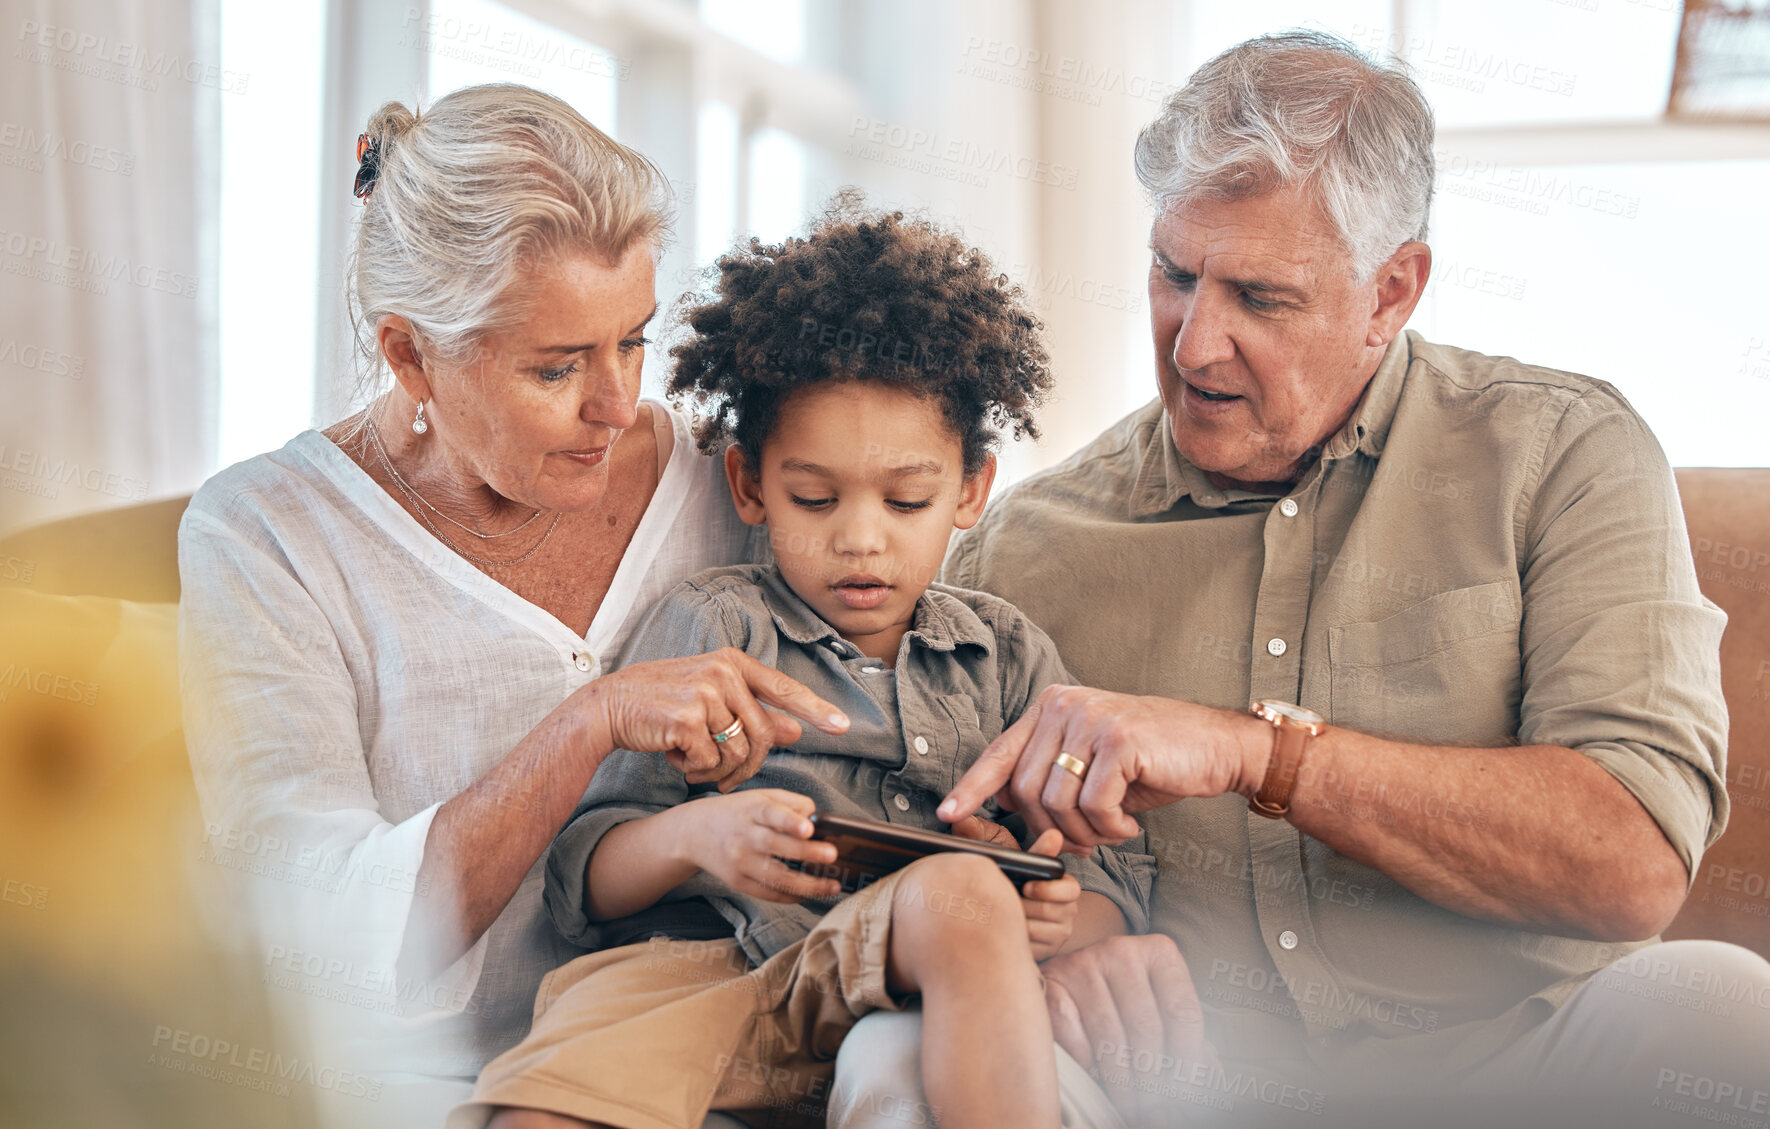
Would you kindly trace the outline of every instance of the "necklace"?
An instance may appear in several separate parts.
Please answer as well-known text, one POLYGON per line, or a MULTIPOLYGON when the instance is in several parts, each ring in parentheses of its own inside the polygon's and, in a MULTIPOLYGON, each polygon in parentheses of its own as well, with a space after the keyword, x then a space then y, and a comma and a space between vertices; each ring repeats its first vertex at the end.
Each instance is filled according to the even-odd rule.
MULTIPOLYGON (((366 419, 366 429, 378 460, 401 491, 412 502, 414 511, 427 528, 441 541, 459 555, 473 563, 488 567, 510 567, 532 558, 553 534, 563 516, 563 511, 556 512, 554 519, 540 539, 525 553, 514 559, 499 561, 473 555, 447 537, 425 513, 427 508, 457 525, 462 525, 420 497, 394 467, 384 448, 372 418, 366 419)), ((536 514, 514 529, 495 535, 480 534, 468 527, 460 526, 468 532, 486 539, 505 536, 522 528, 534 520, 543 511, 537 510, 536 514)))
POLYGON ((544 512, 538 509, 520 524, 508 530, 498 533, 483 533, 455 519, 419 496, 392 465, 386 455, 378 434, 371 419, 366 419, 366 426, 371 431, 379 460, 387 471, 413 500, 439 517, 469 534, 482 540, 492 540, 507 537, 525 528, 544 512))

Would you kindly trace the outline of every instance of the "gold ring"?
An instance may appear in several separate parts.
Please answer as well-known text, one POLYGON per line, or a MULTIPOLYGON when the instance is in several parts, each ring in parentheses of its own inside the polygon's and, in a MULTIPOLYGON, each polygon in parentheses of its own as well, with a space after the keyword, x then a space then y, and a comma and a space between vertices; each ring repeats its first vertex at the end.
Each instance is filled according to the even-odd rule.
POLYGON ((743 732, 742 719, 735 719, 732 723, 721 731, 710 731, 713 740, 717 743, 723 743, 743 732))
POLYGON ((1056 758, 1056 764, 1080 779, 1085 779, 1088 768, 1087 763, 1065 752, 1060 752, 1056 758))

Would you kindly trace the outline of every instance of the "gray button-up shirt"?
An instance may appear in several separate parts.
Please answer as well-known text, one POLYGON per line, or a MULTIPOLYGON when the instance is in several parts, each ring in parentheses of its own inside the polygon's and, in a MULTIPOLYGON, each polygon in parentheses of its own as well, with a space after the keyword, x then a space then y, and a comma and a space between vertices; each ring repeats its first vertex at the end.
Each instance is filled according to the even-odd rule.
MULTIPOLYGON (((779 788, 807 795, 825 812, 933 831, 948 830, 934 810, 964 771, 1045 686, 1069 680, 1050 638, 1009 603, 983 593, 934 584, 919 600, 894 669, 860 653, 801 600, 772 566, 746 565, 704 571, 667 594, 633 636, 621 664, 692 655, 732 646, 792 677, 844 711, 852 722, 849 732, 835 737, 808 726, 796 745, 776 747, 744 788, 779 788)), ((603 835, 616 825, 718 792, 713 784, 691 785, 661 755, 616 749, 601 765, 577 812, 555 840, 548 857, 545 904, 565 938, 597 949, 657 935, 712 936, 704 906, 713 908, 757 964, 803 937, 835 901, 819 899, 788 906, 744 896, 704 872, 671 891, 656 907, 614 922, 591 922, 585 911, 585 876, 590 856, 603 835)), ((1087 889, 1113 900, 1134 932, 1146 930, 1155 860, 1142 852, 1141 837, 1116 849, 1097 849, 1089 859, 1062 856, 1067 870, 1087 889)), ((1017 817, 1003 821, 1027 844, 1025 829, 1017 817)))

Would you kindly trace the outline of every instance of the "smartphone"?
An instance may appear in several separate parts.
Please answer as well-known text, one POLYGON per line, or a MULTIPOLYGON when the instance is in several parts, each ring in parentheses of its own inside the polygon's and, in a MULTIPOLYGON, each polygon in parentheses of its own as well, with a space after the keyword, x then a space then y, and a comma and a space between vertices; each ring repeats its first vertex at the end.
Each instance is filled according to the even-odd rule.
POLYGON ((954 851, 978 854, 993 860, 1017 888, 1028 881, 1059 879, 1065 874, 1062 863, 1057 859, 944 833, 901 827, 868 819, 837 816, 819 811, 809 817, 814 827, 812 839, 835 843, 839 855, 834 863, 795 862, 789 863, 811 875, 838 879, 845 893, 851 893, 929 854, 954 851))

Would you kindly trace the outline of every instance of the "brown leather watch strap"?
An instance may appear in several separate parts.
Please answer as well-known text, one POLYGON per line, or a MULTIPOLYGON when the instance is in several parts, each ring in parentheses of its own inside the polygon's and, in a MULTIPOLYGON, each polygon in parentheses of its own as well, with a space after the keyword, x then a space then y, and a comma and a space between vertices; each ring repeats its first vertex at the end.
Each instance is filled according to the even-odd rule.
POLYGON ((1309 741, 1320 732, 1322 725, 1298 721, 1262 708, 1263 703, 1256 703, 1252 711, 1274 726, 1274 746, 1262 784, 1249 803, 1250 810, 1264 817, 1275 819, 1285 818, 1290 809, 1290 797, 1300 771, 1303 755, 1309 741))

